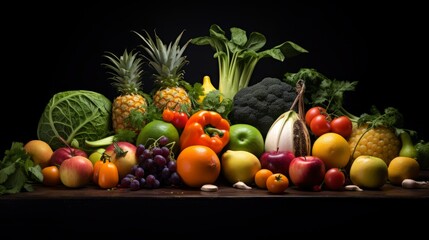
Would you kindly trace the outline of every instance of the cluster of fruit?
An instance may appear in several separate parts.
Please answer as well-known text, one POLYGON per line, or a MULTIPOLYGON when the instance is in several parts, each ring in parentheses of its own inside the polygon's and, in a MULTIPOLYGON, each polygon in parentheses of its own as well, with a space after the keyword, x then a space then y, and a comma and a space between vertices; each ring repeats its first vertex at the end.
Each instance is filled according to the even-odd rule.
POLYGON ((176 171, 177 168, 176 161, 172 155, 171 144, 167 136, 161 136, 146 148, 144 144, 137 145, 136 154, 138 160, 138 164, 134 165, 129 173, 123 178, 121 180, 119 187, 128 188, 131 190, 137 190, 143 188, 151 189, 158 188, 162 186, 181 186, 181 180, 176 171))

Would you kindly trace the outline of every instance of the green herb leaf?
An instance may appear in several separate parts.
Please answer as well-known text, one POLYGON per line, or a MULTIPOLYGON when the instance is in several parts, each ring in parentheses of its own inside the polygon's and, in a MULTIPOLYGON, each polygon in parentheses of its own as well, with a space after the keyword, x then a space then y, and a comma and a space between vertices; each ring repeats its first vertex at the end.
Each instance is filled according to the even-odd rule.
POLYGON ((6 194, 17 193, 23 190, 32 189, 32 187, 28 187, 34 182, 43 182, 43 176, 40 165, 34 165, 34 162, 26 152, 21 142, 13 142, 11 148, 5 151, 5 155, 0 164, 0 194, 6 194))
POLYGON ((0 184, 2 184, 6 182, 9 176, 13 174, 16 170, 16 163, 13 163, 1 169, 0 172, 0 184))

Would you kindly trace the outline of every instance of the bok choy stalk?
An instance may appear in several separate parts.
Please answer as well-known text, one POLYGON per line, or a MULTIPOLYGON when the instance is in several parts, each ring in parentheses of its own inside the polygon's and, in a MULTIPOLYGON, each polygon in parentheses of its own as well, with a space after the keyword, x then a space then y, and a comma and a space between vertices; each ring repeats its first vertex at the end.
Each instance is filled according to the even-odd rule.
POLYGON ((295 56, 301 53, 307 53, 308 51, 289 40, 271 49, 260 51, 266 45, 266 39, 264 35, 257 32, 253 32, 247 37, 246 32, 242 29, 235 27, 230 28, 231 36, 229 41, 223 30, 218 25, 212 24, 209 31, 210 35, 194 38, 190 42, 196 45, 210 45, 215 51, 214 58, 218 58, 219 78, 219 91, 224 97, 232 100, 236 93, 241 89, 248 86, 252 74, 256 65, 261 58, 270 57, 280 61, 284 61, 284 59, 295 56))

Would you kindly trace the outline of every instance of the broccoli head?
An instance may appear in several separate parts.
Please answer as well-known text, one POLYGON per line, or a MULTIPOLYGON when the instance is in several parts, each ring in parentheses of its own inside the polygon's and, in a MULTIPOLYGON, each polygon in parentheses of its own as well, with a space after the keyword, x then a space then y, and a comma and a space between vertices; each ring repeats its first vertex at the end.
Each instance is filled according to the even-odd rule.
POLYGON ((265 137, 274 121, 283 113, 290 110, 292 104, 295 99, 297 94, 293 86, 277 78, 267 77, 261 81, 251 86, 246 87, 238 91, 233 98, 233 106, 229 116, 229 118, 232 124, 244 123, 249 124, 259 129, 262 135, 265 137))

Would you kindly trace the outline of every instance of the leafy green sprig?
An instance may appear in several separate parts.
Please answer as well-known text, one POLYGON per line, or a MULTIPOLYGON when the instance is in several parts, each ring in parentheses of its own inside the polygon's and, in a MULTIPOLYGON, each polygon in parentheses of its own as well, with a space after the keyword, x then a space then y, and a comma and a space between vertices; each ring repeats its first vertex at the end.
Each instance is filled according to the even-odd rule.
POLYGON ((17 193, 23 191, 27 191, 29 192, 34 190, 32 184, 39 183, 43 181, 43 177, 40 165, 35 165, 32 159, 26 152, 24 148, 23 143, 19 142, 13 142, 11 148, 5 151, 5 155, 0 163, 0 195, 17 193))

